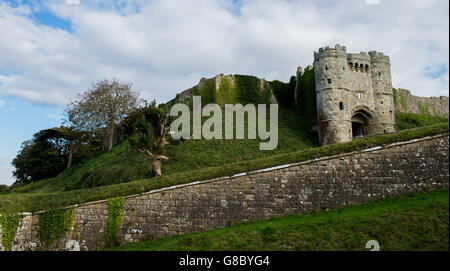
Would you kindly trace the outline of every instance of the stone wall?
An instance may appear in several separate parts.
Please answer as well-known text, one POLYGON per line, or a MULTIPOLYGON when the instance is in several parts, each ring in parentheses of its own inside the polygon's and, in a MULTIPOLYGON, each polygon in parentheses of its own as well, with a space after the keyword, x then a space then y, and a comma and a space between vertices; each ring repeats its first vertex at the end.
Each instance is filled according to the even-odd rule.
POLYGON ((395 110, 400 112, 417 113, 415 114, 424 113, 420 110, 427 110, 429 114, 434 115, 444 116, 449 117, 449 97, 444 96, 436 97, 421 97, 412 95, 410 91, 405 89, 397 89, 397 103, 395 107, 395 110))
MULTIPOLYGON (((449 135, 441 135, 340 155, 312 160, 228 177, 176 186, 127 197, 123 207, 123 218, 118 234, 122 244, 161 237, 226 227, 233 223, 274 217, 290 214, 298 214, 327 209, 413 192, 419 192, 448 187, 449 175, 449 135)), ((105 200, 74 206, 74 221, 71 230, 62 238, 49 248, 45 248, 40 244, 38 227, 39 213, 26 214, 20 223, 15 239, 13 250, 62 250, 73 247, 83 250, 99 250, 105 246, 104 235, 108 217, 108 204, 105 200)))

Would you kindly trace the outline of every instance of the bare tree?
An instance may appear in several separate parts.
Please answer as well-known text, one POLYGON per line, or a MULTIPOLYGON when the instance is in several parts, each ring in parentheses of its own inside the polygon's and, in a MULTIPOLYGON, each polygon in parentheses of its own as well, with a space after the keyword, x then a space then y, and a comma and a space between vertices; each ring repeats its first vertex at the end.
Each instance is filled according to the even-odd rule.
POLYGON ((108 144, 108 151, 112 149, 113 145, 114 134, 115 126, 128 114, 139 106, 142 102, 137 93, 133 92, 131 83, 122 83, 114 79, 111 81, 104 79, 94 84, 92 88, 82 94, 79 94, 76 100, 68 105, 66 112, 69 122, 73 124, 78 130, 90 131, 94 131, 100 128, 106 128, 106 132, 108 144))

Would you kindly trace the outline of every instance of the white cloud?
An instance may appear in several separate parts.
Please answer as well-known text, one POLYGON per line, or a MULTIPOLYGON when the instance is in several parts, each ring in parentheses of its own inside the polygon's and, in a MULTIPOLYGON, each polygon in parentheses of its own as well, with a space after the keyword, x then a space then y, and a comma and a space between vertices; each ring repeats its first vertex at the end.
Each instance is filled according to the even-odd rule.
POLYGON ((62 116, 53 114, 48 114, 47 113, 46 118, 54 119, 58 119, 58 120, 62 119, 62 116))
POLYGON ((370 5, 379 5, 380 4, 380 0, 366 0, 366 3, 370 5))
POLYGON ((1 100, 0 101, 0 107, 2 107, 5 103, 5 101, 1 100))
POLYGON ((12 175, 13 167, 11 164, 12 159, 9 159, 5 157, 0 157, 0 184, 4 184, 9 185, 13 184, 15 181, 14 177, 12 175))
POLYGON ((314 50, 326 45, 343 44, 352 52, 376 50, 385 52, 391 59, 394 86, 411 89, 413 94, 425 96, 448 95, 448 2, 436 0, 424 1, 387 1, 375 7, 365 4, 380 2, 372 0, 365 3, 360 0, 342 1, 325 4, 320 1, 245 1, 235 4, 228 0, 214 1, 203 0, 185 1, 120 1, 121 10, 111 1, 81 1, 80 5, 68 5, 63 1, 48 1, 50 8, 58 15, 71 21, 74 32, 70 33, 43 25, 37 25, 26 16, 32 11, 23 6, 12 8, 4 3, 0 3, 0 33, 7 33, 0 36, 0 70, 9 69, 10 75, 0 76, 0 94, 18 96, 39 103, 64 105, 77 93, 88 89, 92 82, 104 78, 115 77, 125 81, 133 82, 144 98, 164 102, 174 97, 176 93, 188 88, 197 83, 201 77, 210 77, 219 73, 232 73, 251 74, 266 78, 288 81, 298 65, 305 66, 312 63, 314 50), (231 12, 238 10, 240 15, 231 12))

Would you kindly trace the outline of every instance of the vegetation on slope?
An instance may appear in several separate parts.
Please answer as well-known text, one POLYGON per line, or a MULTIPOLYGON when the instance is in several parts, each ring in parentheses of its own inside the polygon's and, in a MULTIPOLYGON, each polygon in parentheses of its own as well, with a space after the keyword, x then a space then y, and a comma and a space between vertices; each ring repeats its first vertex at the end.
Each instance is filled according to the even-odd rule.
MULTIPOLYGON (((0 194, 0 211, 4 210, 11 211, 32 211, 55 208, 97 200, 142 193, 148 191, 164 187, 225 176, 230 176, 239 173, 307 160, 330 155, 334 155, 368 148, 403 141, 439 134, 448 133, 449 129, 449 123, 444 123, 436 125, 401 131, 396 133, 379 135, 363 138, 349 142, 329 145, 281 154, 274 155, 252 160, 246 160, 238 162, 226 164, 215 161, 220 165, 216 166, 205 167, 200 169, 183 171, 164 176, 160 176, 153 178, 106 186, 62 192, 50 192, 18 193, 0 194)), ((198 154, 204 150, 199 148, 192 155, 198 154)), ((197 142, 202 145, 202 140, 197 142)))
MULTIPOLYGON (((200 169, 208 167, 215 167, 230 163, 261 158, 300 150, 312 147, 318 146, 317 134, 310 129, 311 121, 298 117, 295 111, 279 108, 279 139, 277 149, 272 151, 259 151, 260 140, 190 140, 178 145, 168 145, 163 154, 170 158, 162 164, 163 175, 169 176, 176 173, 200 169)), ((129 140, 126 140, 111 150, 85 162, 75 165, 55 178, 44 180, 34 183, 13 188, 11 192, 52 192, 73 190, 128 182, 152 177, 149 160, 146 155, 136 152, 130 147, 129 140)))
POLYGON ((365 250, 365 243, 370 240, 377 240, 380 245, 380 250, 448 250, 449 244, 449 190, 442 190, 429 193, 395 197, 329 211, 324 211, 312 214, 287 216, 268 220, 238 224, 228 228, 166 238, 132 244, 126 246, 110 248, 106 250, 180 250, 184 251, 195 250, 222 250, 226 251, 251 250, 365 250))
POLYGON ((420 114, 408 113, 396 112, 395 114, 396 122, 398 129, 399 130, 403 130, 407 129, 420 127, 437 124, 440 123, 448 123, 450 119, 443 117, 437 116, 433 116, 429 114, 420 114))

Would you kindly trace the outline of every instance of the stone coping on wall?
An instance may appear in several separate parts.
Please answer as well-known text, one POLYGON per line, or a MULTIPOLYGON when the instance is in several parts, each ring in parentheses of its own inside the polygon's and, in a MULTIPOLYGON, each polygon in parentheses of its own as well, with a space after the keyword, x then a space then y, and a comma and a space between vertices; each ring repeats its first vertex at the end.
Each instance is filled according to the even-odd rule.
MULTIPOLYGON (((398 142, 357 151, 349 152, 341 154, 316 158, 305 161, 281 165, 252 171, 235 174, 231 176, 225 176, 202 181, 198 181, 166 187, 145 192, 138 194, 129 195, 123 197, 124 199, 133 198, 145 195, 171 190, 177 189, 183 187, 193 186, 198 185, 226 180, 230 180, 238 177, 256 174, 264 172, 268 172, 291 167, 308 164, 321 161, 324 161, 337 158, 349 156, 359 153, 364 153, 382 150, 391 148, 396 146, 412 144, 417 142, 426 141, 438 138, 449 136, 447 132, 446 134, 442 134, 398 142)), ((80 204, 71 205, 63 208, 71 208, 87 206, 96 204, 101 203, 106 203, 109 199, 103 199, 101 200, 93 201, 80 204)), ((39 214, 47 211, 45 209, 41 211, 31 213, 29 212, 25 212, 19 213, 25 216, 39 214)))

